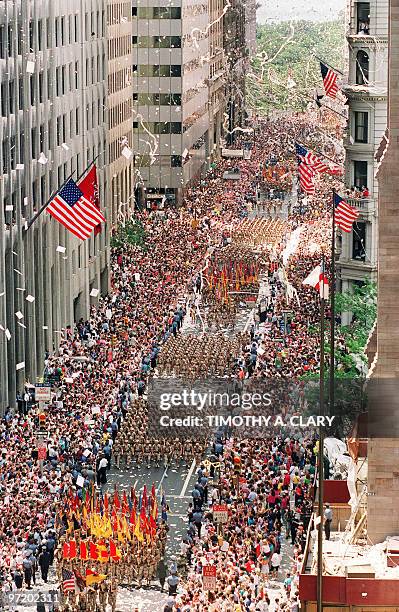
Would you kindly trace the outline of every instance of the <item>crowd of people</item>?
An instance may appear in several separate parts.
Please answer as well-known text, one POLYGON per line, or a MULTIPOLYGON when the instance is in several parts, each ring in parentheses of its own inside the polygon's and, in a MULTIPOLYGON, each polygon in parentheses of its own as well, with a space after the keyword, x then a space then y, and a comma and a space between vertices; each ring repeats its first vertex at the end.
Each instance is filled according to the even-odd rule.
MULTIPOLYGON (((195 188, 187 190, 183 209, 167 209, 161 217, 154 210, 136 213, 144 231, 146 248, 128 245, 112 254, 112 291, 92 308, 89 320, 65 328, 58 351, 46 357, 46 377, 53 382, 52 399, 45 409, 46 457, 41 463, 38 459, 36 436, 38 420, 34 409, 27 407, 18 412, 7 411, 0 424, 1 453, 0 466, 0 564, 4 589, 21 588, 21 580, 29 589, 36 564, 51 565, 58 538, 53 522, 64 496, 92 485, 105 486, 111 459, 118 465, 132 461, 168 462, 182 453, 180 444, 166 446, 161 438, 148 445, 146 393, 149 378, 160 364, 168 368, 168 350, 180 333, 187 299, 195 290, 198 276, 210 252, 226 247, 226 239, 240 223, 260 187, 262 168, 276 166, 275 159, 280 160, 282 189, 294 178, 293 141, 306 138, 308 143, 318 135, 316 123, 300 115, 264 123, 263 128, 266 137, 253 144, 251 160, 240 160, 240 187, 221 178, 232 162, 223 159, 195 188)), ((224 454, 221 498, 231 500, 231 513, 226 531, 231 541, 223 559, 218 561, 220 586, 214 601, 202 606, 198 580, 201 555, 215 551, 218 544, 211 530, 203 543, 196 540, 192 548, 196 564, 183 597, 186 610, 235 609, 215 607, 221 599, 234 603, 257 605, 267 567, 281 539, 283 514, 277 511, 284 497, 278 491, 292 492, 282 472, 311 457, 306 449, 295 458, 278 449, 272 452, 273 443, 267 441, 258 447, 246 443, 236 451, 242 457, 247 456, 247 491, 234 495, 231 468, 234 452, 224 454), (270 467, 273 477, 256 464, 261 455, 270 467), (260 546, 262 555, 253 552, 260 546), (193 607, 187 608, 191 596, 193 607), (274 496, 279 502, 268 502, 274 496)), ((302 288, 301 281, 317 259, 327 203, 321 196, 314 210, 294 215, 288 220, 291 229, 308 219, 320 223, 313 236, 317 249, 303 264, 299 254, 290 259, 288 278, 298 291, 301 307, 289 302, 294 312, 282 344, 274 342, 279 332, 284 299, 283 284, 275 269, 269 268, 270 298, 265 310, 265 326, 272 331, 258 336, 256 358, 250 373, 254 376, 287 376, 317 369, 316 340, 308 340, 309 326, 317 320, 317 314, 312 306, 311 290, 302 288)), ((204 449, 193 441, 184 460, 199 456, 204 449)), ((307 471, 301 465, 302 484, 307 485, 307 471)), ((306 491, 304 486, 301 502, 305 503, 306 491)), ((248 367, 237 368, 248 375, 248 367)))
POLYGON ((272 437, 267 440, 217 440, 215 448, 220 464, 219 478, 215 479, 209 501, 204 494, 204 487, 208 487, 204 465, 198 469, 198 481, 192 493, 193 501, 188 510, 188 527, 183 549, 189 568, 187 578, 180 587, 174 609, 184 612, 216 612, 247 611, 268 612, 272 610, 295 612, 299 611, 298 582, 306 540, 306 531, 311 514, 313 482, 317 455, 313 439, 305 437, 301 440, 272 437), (216 566, 216 586, 209 592, 202 588, 204 567, 216 566), (226 523, 218 527, 215 523, 211 507, 214 503, 227 505, 226 523), (282 574, 282 550, 287 539, 291 543, 290 556, 287 567, 282 574), (271 602, 270 589, 279 585, 283 585, 271 602))

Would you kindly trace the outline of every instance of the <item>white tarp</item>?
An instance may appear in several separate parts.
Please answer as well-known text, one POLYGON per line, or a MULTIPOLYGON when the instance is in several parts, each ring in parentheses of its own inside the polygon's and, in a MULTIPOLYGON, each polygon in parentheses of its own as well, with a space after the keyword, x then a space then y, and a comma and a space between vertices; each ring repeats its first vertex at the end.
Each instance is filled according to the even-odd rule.
POLYGON ((340 476, 344 479, 346 479, 348 474, 350 462, 351 461, 345 442, 336 438, 330 437, 325 439, 324 444, 325 453, 330 463, 330 470, 333 477, 340 476))

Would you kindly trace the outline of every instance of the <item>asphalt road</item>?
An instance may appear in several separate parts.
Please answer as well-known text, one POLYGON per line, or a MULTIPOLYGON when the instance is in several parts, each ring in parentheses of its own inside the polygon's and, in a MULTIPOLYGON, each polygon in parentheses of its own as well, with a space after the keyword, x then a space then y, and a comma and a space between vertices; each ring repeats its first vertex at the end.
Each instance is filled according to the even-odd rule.
POLYGON ((170 508, 168 516, 168 524, 170 528, 166 551, 167 558, 178 554, 180 550, 180 543, 187 527, 186 513, 188 505, 191 500, 191 493, 196 480, 196 467, 194 461, 189 467, 182 465, 178 466, 172 463, 167 469, 144 465, 137 466, 133 463, 129 470, 121 470, 111 467, 108 478, 108 485, 111 489, 114 484, 118 484, 118 490, 129 490, 134 487, 138 495, 146 484, 148 493, 154 483, 156 489, 159 508, 163 493, 170 508))

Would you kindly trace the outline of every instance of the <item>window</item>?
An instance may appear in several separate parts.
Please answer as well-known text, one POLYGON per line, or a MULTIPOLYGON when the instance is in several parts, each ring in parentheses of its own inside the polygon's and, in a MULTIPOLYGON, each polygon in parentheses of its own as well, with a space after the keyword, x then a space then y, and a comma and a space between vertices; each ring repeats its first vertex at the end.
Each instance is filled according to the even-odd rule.
POLYGON ((64 45, 65 43, 65 18, 63 15, 61 18, 61 45, 64 45))
POLYGON ((359 188, 367 187, 367 161, 359 161, 355 160, 354 163, 354 185, 359 188))
POLYGON ((156 19, 169 19, 170 17, 170 8, 168 7, 153 7, 153 18, 156 19))
POLYGON ((133 101, 138 101, 138 94, 139 93, 135 92, 133 94, 133 101))
POLYGON ((170 133, 173 134, 181 134, 181 122, 171 122, 170 127, 170 133))
POLYGON ((181 104, 181 94, 176 93, 172 94, 174 93, 170 94, 170 104, 172 105, 176 105, 180 106, 181 104))
POLYGON ((137 10, 137 7, 132 7, 132 16, 137 16, 142 19, 181 19, 181 7, 139 7, 137 10))
POLYGON ((43 102, 43 95, 44 91, 43 82, 43 72, 40 72, 39 75, 39 101, 40 103, 43 102))
POLYGON ((56 17, 55 22, 55 46, 59 46, 60 39, 59 32, 59 21, 56 17))
POLYGON ((0 59, 4 59, 5 57, 5 27, 6 26, 2 25, 0 27, 0 59))
POLYGON ((6 100, 7 96, 6 91, 7 85, 6 81, 1 83, 0 96, 1 110, 1 114, 2 118, 7 116, 6 109, 6 100))
POLYGON ((38 20, 37 24, 38 38, 37 37, 38 43, 38 48, 40 52, 42 50, 43 40, 43 22, 42 20, 38 20))
POLYGON ((171 158, 171 167, 181 167, 182 165, 182 156, 178 155, 172 155, 171 158))
MULTIPOLYGON (((13 81, 9 81, 9 110, 10 114, 13 114, 14 112, 15 99, 14 98, 15 82, 12 80, 13 81)), ((31 103, 33 106, 32 97, 33 93, 32 92, 32 78, 30 81, 30 86, 31 86, 30 90, 31 98, 31 103)))
POLYGON ((171 76, 172 72, 172 66, 166 65, 162 65, 160 66, 155 66, 153 67, 157 70, 154 70, 154 76, 164 77, 168 77, 171 76))
POLYGON ((136 36, 132 36, 132 45, 135 46, 138 44, 138 37, 136 36))
POLYGON ((173 77, 180 77, 181 75, 181 66, 179 65, 171 65, 170 68, 170 76, 173 77))
POLYGON ((48 17, 46 20, 46 35, 47 39, 46 44, 47 44, 47 48, 51 48, 51 31, 50 20, 48 17))
POLYGON ((181 37, 177 36, 171 36, 170 39, 170 47, 175 48, 181 48, 181 37))
POLYGON ((30 51, 33 51, 34 49, 34 27, 33 22, 29 22, 29 43, 30 51))
MULTIPOLYGON (((138 9, 138 17, 142 19, 151 19, 152 17, 152 8, 140 7, 138 9)), ((137 7, 136 10, 137 12, 137 7)))
POLYGON ((62 139, 62 126, 61 121, 62 121, 61 117, 57 117, 56 123, 57 129, 56 138, 57 146, 61 145, 62 139))
POLYGON ((366 222, 357 222, 353 224, 353 232, 352 255, 352 259, 360 261, 365 261, 366 257, 366 222))
POLYGON ((357 27, 356 32, 365 35, 369 35, 370 19, 370 2, 357 2, 357 27))
POLYGON ((369 81, 369 57, 367 53, 363 50, 359 50, 356 56, 356 84, 363 85, 367 85, 369 81))
POLYGON ((368 143, 368 113, 363 111, 355 111, 354 115, 355 133, 355 142, 362 143, 368 143))

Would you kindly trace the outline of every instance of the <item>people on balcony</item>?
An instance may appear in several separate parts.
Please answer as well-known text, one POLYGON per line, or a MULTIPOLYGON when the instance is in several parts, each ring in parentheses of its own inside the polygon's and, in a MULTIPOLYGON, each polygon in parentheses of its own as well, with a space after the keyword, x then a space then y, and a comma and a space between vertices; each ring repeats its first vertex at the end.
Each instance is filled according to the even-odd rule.
POLYGON ((346 190, 346 197, 350 199, 356 199, 360 200, 369 198, 370 197, 370 193, 367 187, 363 185, 361 188, 356 186, 352 186, 352 188, 346 190))
POLYGON ((358 34, 365 35, 369 35, 369 20, 359 20, 358 25, 358 34))

